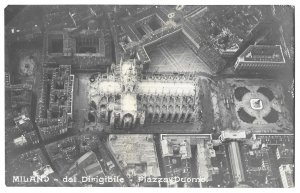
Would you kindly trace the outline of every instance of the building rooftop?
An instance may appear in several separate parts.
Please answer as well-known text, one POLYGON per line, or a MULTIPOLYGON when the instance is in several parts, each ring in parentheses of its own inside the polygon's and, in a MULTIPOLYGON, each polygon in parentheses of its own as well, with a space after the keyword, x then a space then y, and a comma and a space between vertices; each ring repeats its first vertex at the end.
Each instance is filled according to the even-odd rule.
POLYGON ((280 45, 271 46, 267 45, 251 45, 239 56, 239 60, 240 62, 245 61, 250 62, 248 61, 254 62, 258 62, 258 63, 263 61, 264 62, 275 63, 285 63, 285 60, 283 54, 282 49, 280 45))
POLYGON ((101 81, 96 81, 95 83, 91 83, 90 85, 90 89, 89 90, 90 96, 95 96, 100 94, 101 93, 110 94, 121 93, 121 84, 118 82, 113 81, 109 80, 103 80, 101 81))
MULTIPOLYGON (((79 178, 80 180, 80 176, 95 177, 104 177, 104 173, 102 168, 95 153, 93 151, 89 151, 87 152, 75 161, 75 162, 69 169, 66 173, 65 175, 69 177, 71 177, 76 176, 78 180, 79 178)), ((76 184, 75 182, 74 185, 76 184)))
POLYGON ((125 163, 125 165, 135 165, 143 163, 146 163, 147 169, 146 176, 160 176, 160 172, 159 168, 157 155, 155 145, 153 139, 153 135, 141 134, 129 134, 127 135, 109 135, 109 147, 111 148, 112 152, 118 160, 125 163))
POLYGON ((207 6, 207 8, 197 14, 192 16, 193 17, 188 18, 193 24, 199 33, 209 39, 212 45, 216 50, 223 51, 230 51, 235 52, 238 50, 239 46, 246 38, 251 31, 261 22, 262 18, 262 12, 260 6, 228 6, 225 5, 221 6, 207 6))
POLYGON ((121 110, 125 112, 133 112, 137 111, 137 104, 136 95, 128 93, 124 94, 123 94, 121 99, 122 103, 121 101, 122 107, 121 105, 121 110))
POLYGON ((282 165, 279 167, 281 179, 283 184, 284 189, 285 188, 289 188, 294 187, 294 165, 292 164, 288 164, 286 165, 282 165))
POLYGON ((139 85, 138 89, 138 93, 143 94, 151 94, 170 95, 175 95, 190 96, 194 96, 196 92, 196 86, 192 83, 186 82, 159 82, 153 81, 149 80, 151 81, 142 81, 139 85))
POLYGON ((15 157, 9 164, 11 168, 11 174, 14 175, 18 175, 23 176, 21 175, 27 176, 31 176, 36 173, 34 172, 41 169, 42 169, 46 166, 49 165, 41 150, 39 149, 35 149, 27 152, 25 152, 15 157))
POLYGON ((222 131, 221 134, 220 138, 223 140, 228 139, 245 139, 246 137, 246 132, 244 131, 234 131, 224 130, 226 131, 222 131))

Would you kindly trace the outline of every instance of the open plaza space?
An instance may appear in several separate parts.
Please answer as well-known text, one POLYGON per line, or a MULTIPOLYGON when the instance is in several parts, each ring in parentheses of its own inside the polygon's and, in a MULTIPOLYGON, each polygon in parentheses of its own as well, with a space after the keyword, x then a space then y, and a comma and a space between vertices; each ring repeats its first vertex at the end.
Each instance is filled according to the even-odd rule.
POLYGON ((102 130, 102 127, 98 125, 94 122, 89 122, 89 117, 88 117, 90 110, 90 108, 88 96, 88 84, 92 75, 91 73, 79 73, 81 74, 76 74, 75 78, 74 87, 74 92, 73 121, 74 121, 72 130, 73 128, 74 132, 76 132, 88 130, 102 130))
POLYGON ((157 72, 161 73, 170 72, 200 72, 211 73, 210 69, 207 66, 184 42, 180 35, 176 35, 176 37, 151 46, 145 48, 149 56, 151 61, 149 67, 148 72, 157 72))
POLYGON ((217 85, 220 85, 219 90, 213 91, 213 98, 215 111, 214 111, 216 122, 217 119, 228 120, 222 122, 221 127, 225 129, 240 129, 249 132, 284 132, 292 132, 294 129, 291 123, 291 117, 285 105, 285 99, 281 85, 277 82, 270 80, 264 80, 264 81, 256 79, 249 80, 241 79, 226 79, 226 81, 219 81, 217 85), (217 100, 215 98, 217 94, 217 100))

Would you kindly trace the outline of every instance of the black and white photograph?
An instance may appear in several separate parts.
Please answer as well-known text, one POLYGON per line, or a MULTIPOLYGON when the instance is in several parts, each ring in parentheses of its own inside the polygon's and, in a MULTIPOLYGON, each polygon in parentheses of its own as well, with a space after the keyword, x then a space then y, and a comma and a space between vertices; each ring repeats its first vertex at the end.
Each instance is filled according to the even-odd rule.
POLYGON ((143 4, 118 4, 113 1, 109 4, 53 4, 49 5, 29 4, 7 4, 2 11, 4 15, 3 73, 3 106, 2 137, 5 181, 0 182, 7 187, 94 187, 114 187, 165 188, 219 188, 295 188, 295 107, 295 5, 252 5, 251 1, 242 5, 211 5, 189 4, 185 5, 167 4, 143 4))

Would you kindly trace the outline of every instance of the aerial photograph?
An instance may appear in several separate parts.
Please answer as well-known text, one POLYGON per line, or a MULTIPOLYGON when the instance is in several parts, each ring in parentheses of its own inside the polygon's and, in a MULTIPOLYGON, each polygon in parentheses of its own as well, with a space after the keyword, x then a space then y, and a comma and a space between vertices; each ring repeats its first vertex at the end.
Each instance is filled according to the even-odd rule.
POLYGON ((4 27, 5 89, 5 137, 5 186, 12 187, 130 187, 185 188, 295 188, 295 155, 295 6, 287 5, 111 5, 75 5, 9 5, 3 10, 5 18, 4 27))

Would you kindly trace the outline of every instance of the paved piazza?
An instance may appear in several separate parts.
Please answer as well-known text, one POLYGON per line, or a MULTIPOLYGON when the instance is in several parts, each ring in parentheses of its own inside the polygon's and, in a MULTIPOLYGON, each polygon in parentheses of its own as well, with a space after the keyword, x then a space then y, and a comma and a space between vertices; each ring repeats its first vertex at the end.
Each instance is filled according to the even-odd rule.
MULTIPOLYGON (((175 40, 171 40, 162 43, 155 47, 155 49, 148 50, 148 54, 151 60, 149 68, 147 71, 150 72, 200 72, 211 73, 210 69, 207 66, 190 48, 186 45, 180 37, 175 40)), ((147 52, 147 47, 146 50, 147 52)))

